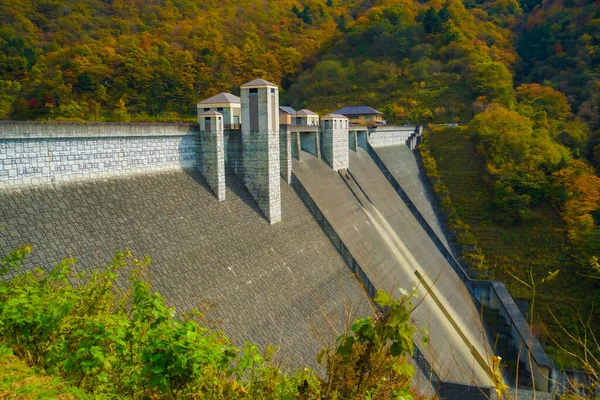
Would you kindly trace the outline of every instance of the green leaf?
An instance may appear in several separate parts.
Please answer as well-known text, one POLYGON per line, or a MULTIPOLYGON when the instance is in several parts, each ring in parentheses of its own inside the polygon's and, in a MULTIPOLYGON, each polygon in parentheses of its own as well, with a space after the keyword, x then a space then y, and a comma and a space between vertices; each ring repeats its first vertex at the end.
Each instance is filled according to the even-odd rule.
POLYGON ((551 281, 555 279, 559 273, 560 270, 558 269, 556 270, 547 274, 549 275, 542 279, 541 283, 543 283, 551 281))
POLYGON ((351 354, 352 350, 352 346, 354 342, 354 338, 352 337, 347 337, 343 342, 337 349, 337 354, 345 356, 351 354))
POLYGON ((326 349, 322 349, 317 355, 316 359, 318 363, 318 364, 322 364, 324 356, 327 354, 326 349))
POLYGON ((394 357, 396 357, 402 354, 402 347, 399 342, 395 342, 391 345, 390 350, 390 354, 394 357))
POLYGON ((401 363, 394 366, 394 370, 400 375, 406 376, 410 378, 411 377, 413 376, 415 372, 414 368, 411 364, 405 363, 401 363))
POLYGON ((387 292, 383 291, 377 291, 374 301, 378 304, 383 307, 386 307, 392 304, 393 300, 389 294, 387 292))

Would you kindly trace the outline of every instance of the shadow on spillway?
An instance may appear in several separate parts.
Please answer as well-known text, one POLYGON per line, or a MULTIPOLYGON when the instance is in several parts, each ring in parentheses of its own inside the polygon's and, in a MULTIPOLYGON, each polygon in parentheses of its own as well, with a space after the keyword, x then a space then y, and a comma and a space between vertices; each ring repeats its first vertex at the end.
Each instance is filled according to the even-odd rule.
POLYGON ((422 301, 412 314, 419 332, 415 337, 415 343, 438 376, 445 381, 484 387, 491 387, 489 358, 492 354, 490 343, 478 311, 467 289, 432 241, 365 150, 359 148, 358 152, 350 151, 350 169, 335 172, 321 160, 305 152, 301 154, 301 161, 293 159, 293 172, 322 212, 377 290, 385 290, 398 297, 398 288, 410 289, 415 286, 419 297, 415 302, 422 301), (423 328, 427 329, 429 337, 428 345, 422 345, 423 328))

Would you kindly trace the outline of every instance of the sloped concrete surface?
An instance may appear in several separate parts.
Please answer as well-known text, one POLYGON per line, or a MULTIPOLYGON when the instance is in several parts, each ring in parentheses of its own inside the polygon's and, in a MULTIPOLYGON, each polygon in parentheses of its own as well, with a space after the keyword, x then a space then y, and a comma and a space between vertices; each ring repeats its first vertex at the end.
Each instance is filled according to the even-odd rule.
POLYGON ((439 238, 444 244, 446 248, 450 249, 446 235, 432 205, 432 200, 420 172, 415 155, 412 150, 402 143, 402 145, 373 146, 374 149, 396 180, 412 201, 439 238))
POLYGON ((153 287, 164 296, 168 304, 183 312, 213 302, 214 308, 205 315, 239 345, 248 339, 261 345, 272 344, 281 346, 281 361, 287 366, 316 366, 315 356, 322 346, 330 343, 346 326, 347 321, 371 312, 360 284, 351 275, 350 270, 290 186, 281 182, 283 221, 272 226, 265 220, 241 182, 230 173, 227 177, 228 187, 225 201, 220 202, 215 198, 198 172, 173 171, 158 174, 140 175, 10 192, 0 192, 0 254, 27 242, 33 245, 34 253, 26 265, 51 267, 70 253, 80 261, 79 268, 89 270, 104 266, 111 260, 115 250, 129 248, 137 255, 147 254, 152 257, 150 272, 153 287))
POLYGON ((350 152, 350 167, 348 171, 333 172, 323 161, 305 154, 300 161, 293 160, 294 172, 377 289, 384 289, 398 295, 398 287, 409 289, 413 286, 418 286, 419 298, 414 300, 415 304, 422 301, 413 313, 416 325, 429 330, 429 342, 426 346, 421 344, 421 335, 417 335, 415 341, 439 377, 445 381, 489 387, 492 383, 486 371, 487 359, 492 353, 478 312, 466 288, 390 185, 366 151, 360 148, 358 153, 350 152), (433 288, 432 295, 427 295, 427 287, 433 288))

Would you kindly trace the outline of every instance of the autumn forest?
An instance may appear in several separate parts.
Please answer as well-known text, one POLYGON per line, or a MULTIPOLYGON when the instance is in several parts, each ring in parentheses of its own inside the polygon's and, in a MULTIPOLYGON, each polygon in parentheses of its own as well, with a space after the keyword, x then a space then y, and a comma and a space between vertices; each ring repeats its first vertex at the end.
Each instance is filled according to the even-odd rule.
MULTIPOLYGON (((560 307, 574 303, 584 314, 600 304, 600 161, 600 2, 589 0, 199 0, 0 0, 0 119, 74 121, 194 121, 197 102, 225 90, 239 95, 239 85, 260 76, 281 86, 281 103, 325 114, 343 106, 365 104, 385 112, 388 123, 429 124, 432 128, 421 151, 431 179, 441 181, 435 188, 442 199, 452 228, 462 233, 463 244, 475 245, 478 251, 464 253, 465 259, 485 276, 512 282, 513 295, 518 293, 518 279, 540 279, 557 268, 565 279, 554 288, 560 291, 568 285, 573 293, 557 301, 560 307), (459 196, 465 187, 452 183, 456 170, 443 155, 458 142, 476 161, 480 204, 459 196), (490 228, 504 232, 506 243, 526 231, 553 244, 531 262, 515 256, 519 250, 516 243, 512 254, 493 253, 499 244, 484 233, 490 228), (455 129, 438 127, 451 122, 461 125, 455 129)), ((550 316, 546 309, 553 299, 541 299, 539 336, 559 337, 561 326, 573 327, 568 310, 550 316)), ((550 338, 544 342, 555 361, 575 369, 582 365, 562 358, 550 338)), ((539 242, 529 241, 526 246, 539 248, 539 242)), ((592 326, 599 327, 598 317, 593 317, 592 326)))

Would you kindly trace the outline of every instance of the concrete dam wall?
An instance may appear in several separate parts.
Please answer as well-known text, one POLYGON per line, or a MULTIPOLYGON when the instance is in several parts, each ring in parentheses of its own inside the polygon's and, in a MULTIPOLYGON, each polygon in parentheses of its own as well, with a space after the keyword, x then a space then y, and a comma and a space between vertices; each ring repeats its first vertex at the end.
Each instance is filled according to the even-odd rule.
POLYGON ((381 145, 376 142, 371 143, 375 151, 395 178, 401 185, 404 190, 443 243, 450 249, 447 238, 445 234, 437 214, 432 205, 433 201, 427 189, 427 187, 420 173, 416 158, 412 150, 406 144, 381 145))
POLYGON ((316 366, 316 354, 325 345, 330 345, 354 318, 371 314, 369 300, 335 248, 289 185, 281 184, 283 220, 274 226, 265 221, 240 179, 228 173, 226 200, 218 202, 197 170, 174 170, 50 186, 0 191, 0 250, 2 254, 24 243, 33 244, 34 252, 27 260, 26 268, 37 266, 49 268, 70 254, 78 259, 80 271, 104 267, 118 249, 130 249, 137 255, 149 254, 152 259, 149 271, 153 288, 162 294, 170 306, 175 306, 179 312, 211 304, 205 317, 226 332, 237 346, 249 339, 263 347, 267 344, 280 345, 282 362, 289 367, 316 366))
POLYGON ((429 331, 429 344, 421 344, 422 332, 415 337, 420 379, 418 385, 425 391, 436 390, 442 399, 477 399, 493 395, 490 359, 494 348, 480 316, 479 300, 494 305, 514 323, 512 327, 516 342, 534 343, 532 371, 547 390, 549 361, 503 286, 468 280, 452 254, 411 152, 422 130, 414 127, 348 127, 348 118, 334 113, 323 117, 321 126, 277 126, 277 87, 259 79, 243 86, 242 127, 224 131, 223 114, 209 109, 198 113, 199 124, 158 124, 0 123, 0 249, 3 253, 24 243, 32 243, 35 252, 25 265, 50 267, 70 253, 81 260, 79 268, 89 270, 105 266, 116 249, 129 248, 137 254, 149 254, 154 259, 150 271, 153 286, 162 293, 168 303, 182 311, 210 304, 207 316, 240 345, 243 340, 280 345, 285 366, 316 366, 315 353, 335 339, 357 317, 372 313, 370 299, 378 289, 399 295, 398 288, 416 288, 419 298, 413 314, 417 327, 429 331))

